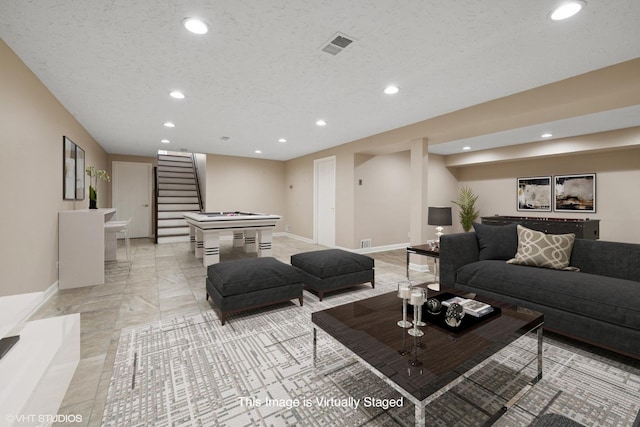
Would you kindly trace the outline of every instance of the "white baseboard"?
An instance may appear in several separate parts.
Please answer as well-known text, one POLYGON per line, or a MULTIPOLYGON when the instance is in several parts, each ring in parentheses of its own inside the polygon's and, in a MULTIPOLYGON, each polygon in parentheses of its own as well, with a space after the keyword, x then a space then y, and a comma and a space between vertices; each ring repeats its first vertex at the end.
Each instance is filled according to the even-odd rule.
POLYGON ((287 232, 279 232, 272 235, 277 236, 282 236, 301 241, 307 243, 312 244, 316 244, 316 242, 311 239, 297 235, 287 232))
POLYGON ((422 272, 430 272, 430 269, 428 265, 424 264, 420 264, 410 263, 409 266, 409 270, 413 271, 422 272))
POLYGON ((381 252, 394 250, 401 249, 406 249, 411 244, 407 243, 399 243, 397 244, 388 245, 380 246, 376 246, 368 248, 360 248, 352 249, 340 248, 342 249, 356 253, 363 254, 381 252))

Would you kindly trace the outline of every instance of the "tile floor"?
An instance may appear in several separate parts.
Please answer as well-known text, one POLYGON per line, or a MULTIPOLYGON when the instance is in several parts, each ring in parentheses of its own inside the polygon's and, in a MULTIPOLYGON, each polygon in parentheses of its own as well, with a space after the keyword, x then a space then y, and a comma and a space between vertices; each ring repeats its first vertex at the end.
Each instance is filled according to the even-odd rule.
MULTIPOLYGON (((75 313, 81 313, 81 359, 58 414, 82 415, 82 422, 70 424, 76 427, 85 426, 100 426, 121 329, 179 315, 195 314, 212 309, 206 298, 204 279, 206 270, 190 251, 188 243, 163 244, 157 245, 148 239, 131 239, 131 263, 130 269, 126 262, 107 263, 105 268, 106 284, 60 291, 33 315, 31 320, 75 313)), ((321 249, 323 247, 276 235, 273 246, 273 256, 289 264, 291 254, 321 249)), ((405 275, 405 251, 400 249, 370 255, 376 259, 376 270, 405 275)), ((222 240, 221 245, 222 260, 257 256, 231 246, 231 241, 222 240)), ((410 279, 418 281, 427 275, 412 271, 410 279)), ((125 259, 124 247, 119 247, 118 252, 119 259, 125 259)), ((317 298, 315 295, 305 292, 305 298, 317 298)))

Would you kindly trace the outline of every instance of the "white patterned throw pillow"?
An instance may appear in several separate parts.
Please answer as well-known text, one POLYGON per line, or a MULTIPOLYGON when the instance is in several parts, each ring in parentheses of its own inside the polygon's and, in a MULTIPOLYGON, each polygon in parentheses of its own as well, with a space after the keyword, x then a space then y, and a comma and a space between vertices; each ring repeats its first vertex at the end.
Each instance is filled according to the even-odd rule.
POLYGON ((516 264, 564 270, 578 270, 574 267, 569 267, 569 263, 575 238, 575 234, 547 234, 518 225, 517 227, 518 239, 518 246, 516 256, 506 262, 510 264, 516 264))

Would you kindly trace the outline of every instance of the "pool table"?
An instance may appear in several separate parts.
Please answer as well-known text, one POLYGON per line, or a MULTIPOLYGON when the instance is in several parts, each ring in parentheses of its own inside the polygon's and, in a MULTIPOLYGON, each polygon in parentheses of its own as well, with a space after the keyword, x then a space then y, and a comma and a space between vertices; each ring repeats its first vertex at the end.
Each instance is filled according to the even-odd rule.
POLYGON ((189 226, 191 248, 197 258, 202 258, 205 267, 220 262, 220 250, 219 241, 221 232, 233 232, 233 247, 244 247, 245 252, 257 252, 259 257, 272 256, 272 233, 277 221, 282 218, 277 215, 237 211, 228 212, 187 212, 183 214, 189 226))

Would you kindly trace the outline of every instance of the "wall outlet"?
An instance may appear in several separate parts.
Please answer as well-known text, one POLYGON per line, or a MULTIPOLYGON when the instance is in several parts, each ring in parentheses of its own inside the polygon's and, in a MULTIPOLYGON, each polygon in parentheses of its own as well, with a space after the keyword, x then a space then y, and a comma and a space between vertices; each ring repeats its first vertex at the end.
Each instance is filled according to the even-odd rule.
POLYGON ((287 232, 291 232, 291 225, 285 225, 285 231, 287 232))

